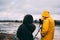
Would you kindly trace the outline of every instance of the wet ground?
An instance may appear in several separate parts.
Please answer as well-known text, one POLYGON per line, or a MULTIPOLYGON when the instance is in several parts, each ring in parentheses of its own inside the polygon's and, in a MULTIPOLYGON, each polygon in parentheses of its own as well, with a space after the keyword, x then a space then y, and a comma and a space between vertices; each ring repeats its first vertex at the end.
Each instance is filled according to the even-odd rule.
MULTIPOLYGON (((0 21, 0 40, 2 39, 3 40, 3 39, 6 40, 10 40, 8 39, 13 40, 14 39, 14 35, 16 32, 19 26, 20 24, 21 26, 21 23, 9 22, 5 22, 1 23, 0 21), (1 34, 2 33, 4 34, 1 34), (5 38, 6 39, 4 39, 4 38, 5 38)), ((60 26, 55 26, 55 31, 54 36, 54 40, 60 40, 60 26)), ((35 37, 36 32, 37 33, 39 26, 39 24, 34 24, 36 25, 36 29, 33 34, 35 37)), ((40 39, 41 38, 40 33, 38 33, 37 38, 40 39)))

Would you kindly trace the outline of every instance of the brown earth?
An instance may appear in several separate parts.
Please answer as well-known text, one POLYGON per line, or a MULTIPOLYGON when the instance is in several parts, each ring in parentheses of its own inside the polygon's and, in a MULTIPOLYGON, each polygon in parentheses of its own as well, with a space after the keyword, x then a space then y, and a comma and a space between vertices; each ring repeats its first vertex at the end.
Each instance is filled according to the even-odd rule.
MULTIPOLYGON (((14 40, 14 34, 12 34, 0 33, 0 40, 14 40)), ((15 39, 18 40, 18 38, 15 39)))

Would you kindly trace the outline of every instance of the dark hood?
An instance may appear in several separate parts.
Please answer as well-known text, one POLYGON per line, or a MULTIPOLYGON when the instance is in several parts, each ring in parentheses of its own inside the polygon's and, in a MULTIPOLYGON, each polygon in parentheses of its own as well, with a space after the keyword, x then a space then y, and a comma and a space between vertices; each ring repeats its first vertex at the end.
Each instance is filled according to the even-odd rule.
POLYGON ((26 15, 23 20, 23 24, 32 24, 33 23, 33 19, 32 15, 26 15))

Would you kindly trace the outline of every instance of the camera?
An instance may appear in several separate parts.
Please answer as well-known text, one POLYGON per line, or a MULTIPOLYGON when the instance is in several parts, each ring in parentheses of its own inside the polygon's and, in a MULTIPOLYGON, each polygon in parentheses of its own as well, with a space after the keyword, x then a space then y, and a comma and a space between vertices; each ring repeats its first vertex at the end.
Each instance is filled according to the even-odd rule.
POLYGON ((43 24, 43 22, 40 18, 39 20, 39 23, 42 24, 43 24))

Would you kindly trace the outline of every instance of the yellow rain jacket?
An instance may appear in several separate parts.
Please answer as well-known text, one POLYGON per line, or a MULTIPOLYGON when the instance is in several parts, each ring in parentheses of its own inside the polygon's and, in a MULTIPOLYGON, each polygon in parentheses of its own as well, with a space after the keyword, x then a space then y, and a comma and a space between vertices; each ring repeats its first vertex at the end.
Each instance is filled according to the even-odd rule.
POLYGON ((43 22, 41 32, 41 40, 53 40, 54 36, 54 25, 55 27, 54 23, 55 25, 54 21, 50 16, 50 15, 48 11, 44 11, 42 14, 42 18, 43 22), (45 16, 45 20, 44 18, 45 16), (42 38, 42 36, 43 36, 43 37, 42 38))

